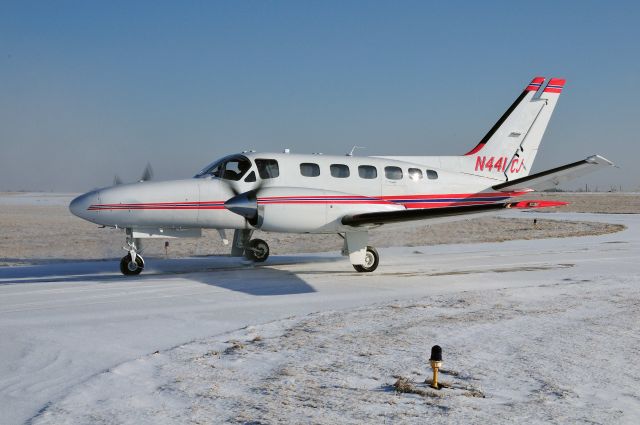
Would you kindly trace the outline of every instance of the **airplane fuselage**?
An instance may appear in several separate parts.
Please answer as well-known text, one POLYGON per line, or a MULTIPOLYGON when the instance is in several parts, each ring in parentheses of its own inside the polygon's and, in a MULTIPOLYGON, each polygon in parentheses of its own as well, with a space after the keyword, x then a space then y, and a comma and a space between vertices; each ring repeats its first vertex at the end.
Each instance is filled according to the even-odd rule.
MULTIPOLYGON (((260 228, 265 231, 309 233, 335 233, 345 230, 339 219, 347 213, 360 213, 373 211, 485 204, 503 201, 517 194, 490 190, 496 180, 471 174, 457 173, 427 165, 428 157, 420 158, 420 163, 383 157, 369 157, 250 152, 225 157, 235 161, 237 157, 247 161, 249 168, 231 176, 200 175, 190 179, 160 182, 145 182, 115 186, 90 192, 75 200, 71 207, 74 214, 98 224, 123 228, 197 228, 242 229, 252 225, 243 217, 228 210, 224 203, 238 193, 247 192, 261 185, 260 195, 257 200, 261 219, 260 228)), ((473 167, 474 157, 467 160, 469 168, 473 167)), ((442 157, 433 157, 433 162, 442 162, 442 157)))

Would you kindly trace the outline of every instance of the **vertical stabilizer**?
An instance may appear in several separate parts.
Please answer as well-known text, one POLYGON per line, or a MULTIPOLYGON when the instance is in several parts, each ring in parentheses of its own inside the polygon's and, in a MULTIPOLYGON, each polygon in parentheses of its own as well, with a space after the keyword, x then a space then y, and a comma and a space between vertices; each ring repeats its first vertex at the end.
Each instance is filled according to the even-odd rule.
POLYGON ((543 106, 517 150, 510 159, 504 173, 506 181, 527 176, 530 172, 544 134, 559 97, 566 81, 565 79, 551 78, 540 94, 538 101, 543 103, 543 106))
POLYGON ((474 174, 502 180, 524 177, 528 175, 536 155, 541 140, 564 84, 564 79, 552 78, 544 85, 545 77, 535 77, 526 87, 516 100, 482 139, 475 148, 466 154, 474 159, 474 174))

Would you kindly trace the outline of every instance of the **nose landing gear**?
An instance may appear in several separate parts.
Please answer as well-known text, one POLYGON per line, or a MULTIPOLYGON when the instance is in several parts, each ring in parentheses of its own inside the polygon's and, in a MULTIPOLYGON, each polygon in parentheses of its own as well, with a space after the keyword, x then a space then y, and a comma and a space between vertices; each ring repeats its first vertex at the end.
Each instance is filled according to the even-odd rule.
POLYGON ((141 273, 144 268, 144 261, 142 257, 136 254, 135 261, 130 254, 128 254, 122 258, 120 262, 120 270, 123 275, 137 275, 141 273))
POLYGON ((126 241, 127 246, 123 247, 123 249, 127 250, 128 254, 123 257, 120 262, 120 270, 122 274, 128 276, 140 274, 144 268, 144 260, 138 253, 138 251, 142 251, 140 241, 133 238, 131 229, 127 229, 126 232, 127 236, 126 241))

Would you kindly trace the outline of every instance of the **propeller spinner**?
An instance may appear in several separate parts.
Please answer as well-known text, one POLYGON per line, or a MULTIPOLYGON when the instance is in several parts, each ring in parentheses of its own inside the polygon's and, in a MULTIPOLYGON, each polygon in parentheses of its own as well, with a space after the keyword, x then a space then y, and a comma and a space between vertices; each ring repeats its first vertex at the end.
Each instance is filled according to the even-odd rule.
POLYGON ((224 205, 228 210, 246 218, 249 223, 254 226, 257 224, 258 218, 257 190, 252 190, 237 195, 231 198, 224 203, 224 205))
POLYGON ((259 215, 258 210, 258 203, 257 201, 258 195, 262 188, 264 182, 260 182, 254 189, 239 194, 235 187, 224 180, 220 180, 227 184, 235 196, 227 200, 224 204, 225 208, 245 218, 251 225, 256 226, 258 222, 259 215))

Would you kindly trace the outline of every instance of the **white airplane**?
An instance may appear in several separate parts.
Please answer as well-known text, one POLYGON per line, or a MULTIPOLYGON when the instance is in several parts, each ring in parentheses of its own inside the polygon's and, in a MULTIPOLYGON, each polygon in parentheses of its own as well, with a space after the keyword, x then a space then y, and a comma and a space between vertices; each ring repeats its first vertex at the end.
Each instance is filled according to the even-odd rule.
POLYGON ((352 156, 334 156, 318 154, 263 153, 251 151, 227 156, 212 163, 190 179, 159 182, 143 181, 132 184, 120 184, 92 191, 75 198, 70 205, 72 214, 94 223, 125 230, 127 254, 121 259, 120 268, 124 275, 138 275, 146 265, 140 254, 140 238, 200 237, 202 228, 217 229, 226 244, 225 229, 235 229, 231 253, 258 262, 265 261, 270 253, 266 241, 251 238, 254 229, 272 232, 339 234, 344 240, 343 251, 358 272, 371 272, 377 268, 379 259, 376 249, 368 245, 368 232, 380 226, 407 224, 417 221, 431 222, 465 218, 471 214, 494 213, 510 208, 525 209, 558 206, 566 203, 546 201, 519 201, 510 199, 529 192, 556 186, 560 183, 614 164, 598 155, 542 172, 529 174, 542 138, 565 83, 565 79, 536 77, 474 148, 466 154, 457 156, 352 156))

